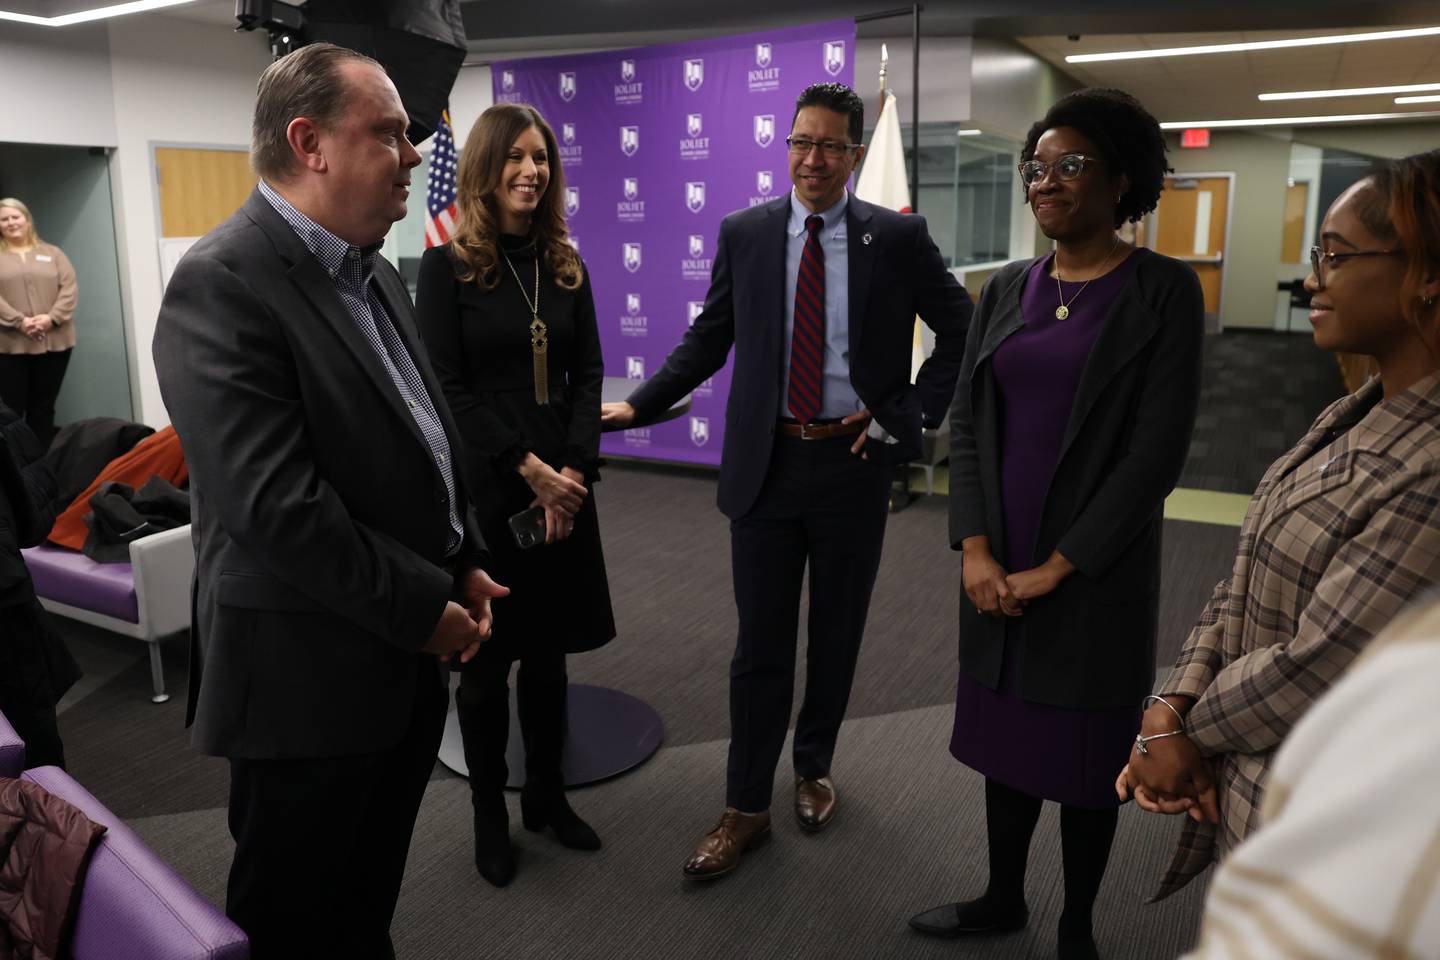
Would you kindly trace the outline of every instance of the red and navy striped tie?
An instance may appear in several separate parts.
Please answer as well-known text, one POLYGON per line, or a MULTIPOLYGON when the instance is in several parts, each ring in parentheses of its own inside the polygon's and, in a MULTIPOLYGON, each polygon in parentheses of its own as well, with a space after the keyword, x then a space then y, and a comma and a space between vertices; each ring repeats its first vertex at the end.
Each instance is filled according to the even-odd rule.
POLYGON ((787 402, 792 416, 802 424, 818 417, 821 406, 825 341, 825 279, 824 256, 819 237, 824 220, 819 215, 806 217, 805 225, 808 234, 801 256, 797 279, 787 402))

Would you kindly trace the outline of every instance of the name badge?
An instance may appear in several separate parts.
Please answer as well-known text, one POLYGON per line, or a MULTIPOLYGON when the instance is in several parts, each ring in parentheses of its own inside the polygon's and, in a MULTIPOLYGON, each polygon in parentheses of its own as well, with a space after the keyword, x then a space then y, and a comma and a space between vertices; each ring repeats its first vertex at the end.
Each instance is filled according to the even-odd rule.
POLYGON ((46 263, 53 262, 53 257, 48 255, 38 254, 34 257, 37 262, 42 262, 46 263))

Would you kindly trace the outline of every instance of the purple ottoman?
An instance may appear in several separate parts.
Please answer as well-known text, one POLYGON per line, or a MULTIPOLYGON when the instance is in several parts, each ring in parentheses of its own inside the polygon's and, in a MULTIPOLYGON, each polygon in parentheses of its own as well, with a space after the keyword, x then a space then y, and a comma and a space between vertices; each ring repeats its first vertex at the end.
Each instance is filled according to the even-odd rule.
POLYGON ((47 544, 22 550, 37 594, 45 599, 131 623, 139 623, 139 616, 132 568, 130 563, 100 564, 79 552, 47 544))
POLYGON ((18 778, 24 768, 25 745, 16 732, 10 725, 2 713, 0 713, 0 777, 18 778))
POLYGON ((248 960, 249 942, 243 931, 194 890, 177 873, 144 844, 134 832, 64 771, 47 765, 26 772, 23 777, 79 808, 92 820, 108 827, 92 855, 78 907, 72 945, 74 960, 248 960))
POLYGON ((78 552, 48 544, 22 551, 38 596, 48 611, 148 643, 153 687, 152 702, 167 701, 159 640, 187 629, 190 622, 190 594, 195 564, 189 524, 138 539, 129 544, 130 563, 100 564, 78 552))

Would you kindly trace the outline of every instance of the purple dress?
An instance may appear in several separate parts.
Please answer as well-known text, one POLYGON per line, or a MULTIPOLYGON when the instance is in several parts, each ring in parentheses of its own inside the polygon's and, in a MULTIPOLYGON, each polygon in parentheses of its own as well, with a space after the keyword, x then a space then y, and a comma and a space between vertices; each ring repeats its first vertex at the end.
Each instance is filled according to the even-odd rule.
MULTIPOLYGON (((1053 254, 1037 260, 1025 277, 1020 304, 1024 325, 1002 343, 991 357, 1000 400, 1002 511, 1006 549, 1001 561, 1010 572, 1031 568, 1045 559, 1032 557, 1048 486, 1059 459, 1061 446, 1084 366, 1117 296, 1130 280, 1141 252, 1137 250, 1109 273, 1092 281, 1079 295, 1081 283, 1062 283, 1070 314, 1063 322, 1054 316, 1060 301, 1055 281, 1049 274, 1053 254)), ((1070 709, 1024 701, 1020 696, 1019 630, 1008 620, 999 686, 993 691, 960 672, 951 753, 958 760, 986 776, 1033 796, 1091 809, 1117 806, 1113 781, 1127 761, 1140 718, 1139 706, 1114 709, 1070 709)))

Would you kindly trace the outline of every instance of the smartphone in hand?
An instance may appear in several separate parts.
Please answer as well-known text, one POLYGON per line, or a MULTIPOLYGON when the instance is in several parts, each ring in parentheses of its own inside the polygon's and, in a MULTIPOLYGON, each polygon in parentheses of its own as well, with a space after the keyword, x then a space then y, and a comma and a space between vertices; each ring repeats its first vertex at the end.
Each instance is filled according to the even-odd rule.
POLYGON ((544 508, 537 505, 514 515, 507 520, 513 537, 518 547, 523 550, 542 545, 546 542, 546 521, 544 508))

